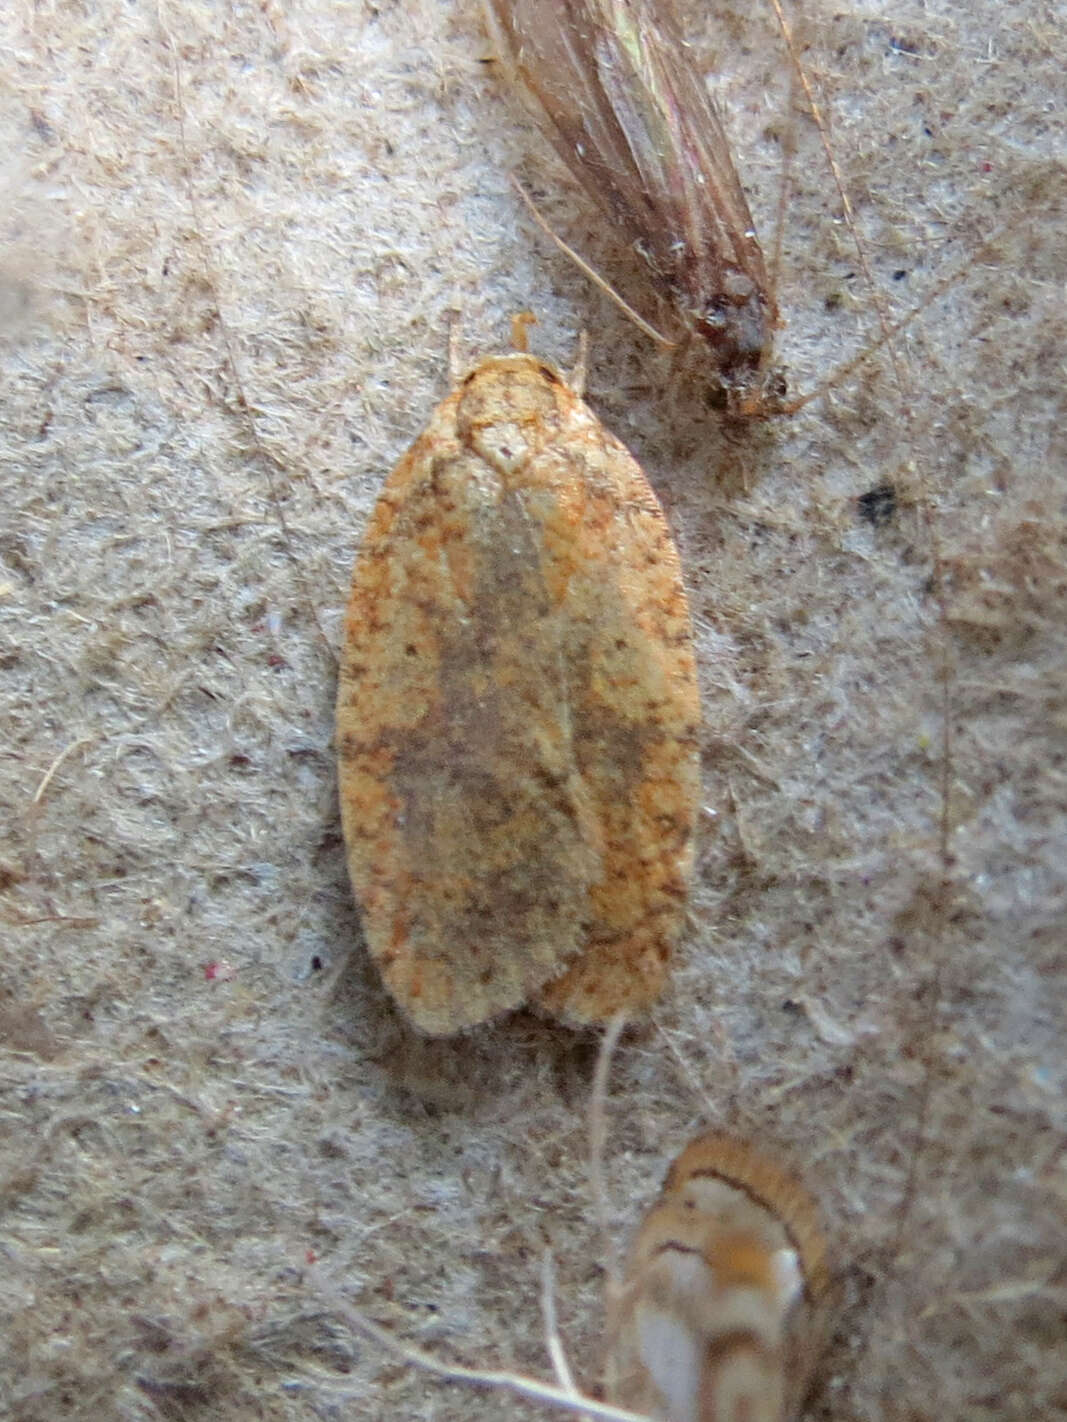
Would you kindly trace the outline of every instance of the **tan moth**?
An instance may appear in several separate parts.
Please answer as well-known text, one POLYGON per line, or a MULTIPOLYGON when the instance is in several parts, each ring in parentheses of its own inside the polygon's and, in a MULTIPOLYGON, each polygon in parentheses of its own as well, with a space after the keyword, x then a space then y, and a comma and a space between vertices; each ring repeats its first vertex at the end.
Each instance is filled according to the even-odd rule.
MULTIPOLYGON (((765 1151, 736 1136, 714 1131, 697 1136, 672 1163, 658 1200, 647 1213, 633 1243, 624 1278, 609 1295, 604 1401, 578 1390, 556 1329, 551 1266, 544 1271, 542 1297, 546 1338, 557 1378, 555 1385, 518 1373, 482 1370, 444 1361, 404 1342, 332 1292, 331 1303, 354 1328, 400 1358, 441 1377, 506 1391, 580 1416, 622 1422, 793 1422, 809 1393, 829 1323, 833 1294, 826 1244, 814 1201, 793 1173, 765 1151)), ((609 1027, 600 1061, 609 1057, 617 1031, 609 1027)))
POLYGON ((337 722, 342 818, 350 872, 367 942, 387 987, 417 1028, 436 1036, 454 1033, 529 1002, 579 1024, 642 1009, 658 996, 684 918, 699 790, 697 743, 699 705, 691 627, 677 550, 657 499, 636 461, 551 366, 523 352, 485 359, 461 380, 386 481, 355 563, 339 678, 337 722))
POLYGON ((826 1246, 813 1201, 801 1184, 775 1160, 738 1138, 714 1132, 695 1138, 672 1163, 660 1196, 638 1230, 609 1329, 608 1394, 615 1403, 664 1422, 787 1422, 803 1403, 818 1356, 829 1286, 826 1246))

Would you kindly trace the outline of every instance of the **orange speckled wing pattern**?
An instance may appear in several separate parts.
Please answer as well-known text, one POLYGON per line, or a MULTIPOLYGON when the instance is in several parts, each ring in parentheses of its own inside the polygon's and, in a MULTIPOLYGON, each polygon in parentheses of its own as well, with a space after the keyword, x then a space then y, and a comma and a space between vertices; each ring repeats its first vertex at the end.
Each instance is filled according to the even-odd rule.
POLYGON ((830 1281, 825 1242, 813 1200, 790 1172, 745 1141, 718 1132, 696 1138, 672 1164, 659 1199, 644 1219, 632 1249, 620 1298, 608 1331, 608 1391, 613 1401, 663 1422, 786 1422, 796 1416, 809 1390, 826 1323, 830 1281))
POLYGON ((337 722, 342 818, 350 872, 369 948, 391 993, 417 1027, 434 1036, 454 1033, 533 1000, 563 1018, 585 1023, 645 1007, 658 995, 684 917, 699 789, 697 738, 699 708, 691 630, 678 555, 657 500, 633 458, 551 368, 524 353, 481 362, 434 412, 428 428, 390 475, 372 515, 354 569, 340 671, 337 722))

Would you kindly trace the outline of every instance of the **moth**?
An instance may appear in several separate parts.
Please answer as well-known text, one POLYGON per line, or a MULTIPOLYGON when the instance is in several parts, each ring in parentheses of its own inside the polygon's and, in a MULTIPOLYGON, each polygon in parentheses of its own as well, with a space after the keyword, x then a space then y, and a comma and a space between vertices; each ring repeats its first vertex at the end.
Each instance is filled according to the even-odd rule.
POLYGON ((825 1327, 830 1281, 826 1245, 812 1197, 784 1167, 743 1140, 711 1132, 693 1140, 671 1165, 662 1192, 638 1231, 609 1325, 607 1385, 611 1401, 664 1422, 788 1422, 796 1416, 808 1391, 825 1327))
POLYGON ((770 366, 778 315, 762 252, 720 117, 691 60, 669 0, 484 0, 497 53, 523 93, 530 97, 558 154, 607 219, 642 259, 669 325, 672 343, 698 341, 709 350, 724 408, 734 416, 772 413, 784 395, 782 376, 770 366))
POLYGON ((551 366, 522 351, 483 360, 461 379, 384 485, 356 558, 339 674, 337 729, 342 826, 366 941, 389 991, 418 1029, 448 1036, 529 1002, 573 1023, 594 1022, 647 1007, 659 994, 684 921, 700 787, 696 662, 679 556, 661 507, 637 462, 551 366))

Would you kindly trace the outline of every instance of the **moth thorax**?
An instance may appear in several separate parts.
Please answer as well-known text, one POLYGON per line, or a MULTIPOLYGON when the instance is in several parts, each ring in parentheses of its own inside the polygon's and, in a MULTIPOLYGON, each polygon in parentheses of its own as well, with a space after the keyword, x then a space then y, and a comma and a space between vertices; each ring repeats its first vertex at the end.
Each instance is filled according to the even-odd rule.
POLYGON ((455 416, 457 433, 461 441, 502 474, 507 474, 522 466, 530 456, 558 434, 560 423, 558 395, 560 382, 553 372, 530 356, 519 354, 485 361, 469 375, 461 386, 455 416))
POLYGON ((527 462, 536 446, 530 441, 526 428, 519 422, 502 420, 475 427, 471 430, 471 445, 478 455, 497 473, 505 476, 513 474, 527 462))
POLYGON ((714 1221, 718 1239, 724 1240, 734 1235, 752 1237, 769 1250, 790 1246, 790 1236, 781 1218, 766 1205, 730 1180, 714 1174, 694 1174, 677 1189, 676 1199, 688 1215, 714 1221))
POLYGON ((721 274, 719 288, 695 313, 695 330, 712 348, 727 380, 733 371, 745 368, 754 370, 762 364, 770 346, 771 332, 766 304, 757 286, 747 274, 738 268, 727 268, 721 274))
POLYGON ((750 1334, 770 1350, 778 1349, 800 1287, 795 1255, 790 1249, 769 1251, 750 1236, 735 1236, 720 1240, 712 1251, 699 1254, 687 1248, 666 1246, 657 1256, 649 1270, 643 1296, 652 1307, 671 1311, 688 1330, 708 1341, 715 1337, 739 1332, 750 1334))

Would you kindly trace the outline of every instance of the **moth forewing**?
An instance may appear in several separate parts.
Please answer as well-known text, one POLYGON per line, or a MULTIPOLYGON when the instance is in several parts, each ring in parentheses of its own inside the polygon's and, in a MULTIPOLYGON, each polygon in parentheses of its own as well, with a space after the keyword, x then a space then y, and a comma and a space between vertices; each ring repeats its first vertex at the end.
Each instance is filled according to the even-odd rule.
POLYGON ((795 1416, 808 1391, 824 1325, 828 1292, 825 1245, 811 1197, 788 1172, 743 1141, 712 1133, 694 1140, 672 1165, 661 1195, 638 1231, 609 1329, 606 1384, 612 1401, 667 1422, 782 1422, 795 1416))
POLYGON ((699 340, 709 348, 727 408, 736 413, 756 413, 767 407, 773 375, 769 368, 777 312, 749 207, 733 163, 723 126, 705 85, 693 67, 676 18, 665 0, 484 0, 497 51, 523 91, 532 96, 554 147, 589 195, 644 260, 675 338, 699 340))
POLYGON ((384 484, 355 561, 339 674, 337 720, 342 825, 367 945, 390 992, 414 1024, 429 1035, 451 1035, 532 1001, 550 1014, 581 1024, 643 1010, 659 995, 684 924, 700 789, 696 663, 680 558, 661 507, 637 462, 553 368, 521 352, 482 360, 462 378, 384 484))

